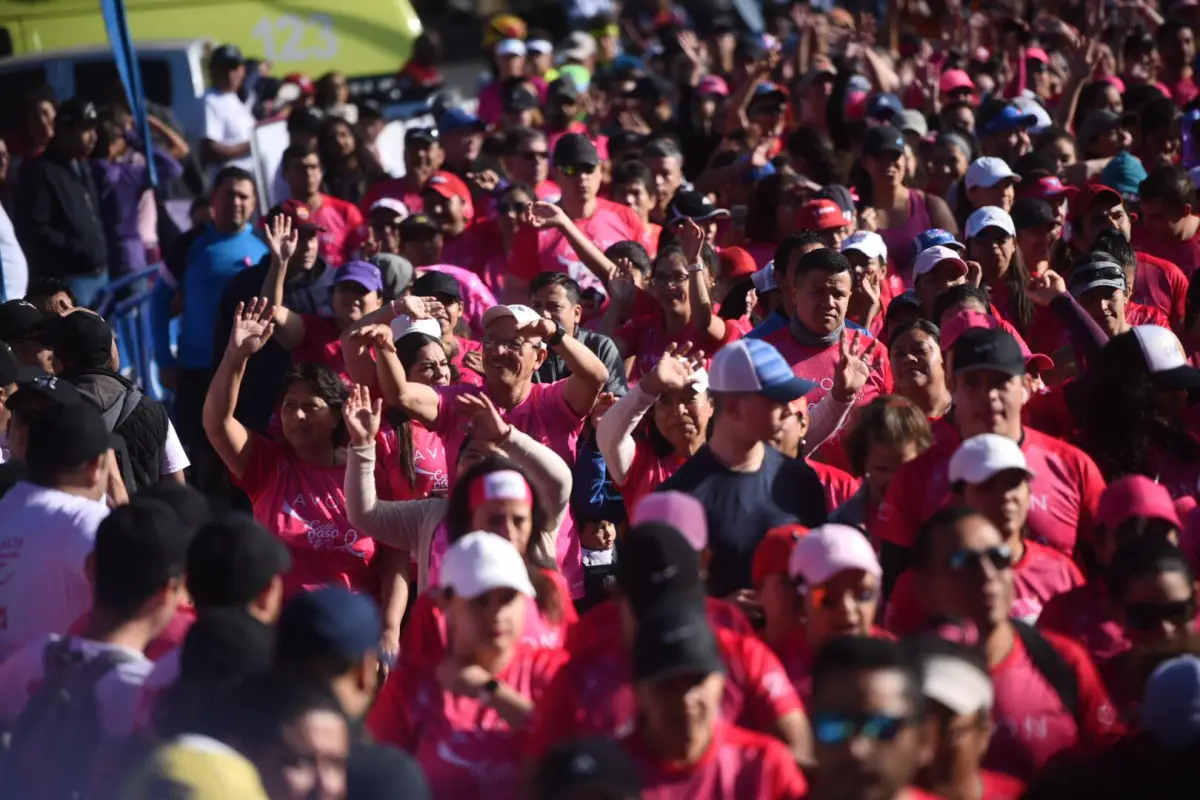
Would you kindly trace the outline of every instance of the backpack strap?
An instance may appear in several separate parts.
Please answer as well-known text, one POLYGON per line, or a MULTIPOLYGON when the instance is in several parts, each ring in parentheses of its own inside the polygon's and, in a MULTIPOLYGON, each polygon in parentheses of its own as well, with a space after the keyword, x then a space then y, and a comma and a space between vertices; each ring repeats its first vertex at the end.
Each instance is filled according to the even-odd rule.
POLYGON ((1014 619, 1012 623, 1035 668, 1052 687, 1073 719, 1078 719, 1079 694, 1080 690, 1078 677, 1073 668, 1045 637, 1039 630, 1023 621, 1014 619))
MULTIPOLYGON (((123 398, 119 412, 115 419, 113 429, 119 426, 126 421, 136 408, 144 395, 138 387, 135 385, 128 388, 123 398)), ((106 423, 108 422, 106 413, 106 423)))

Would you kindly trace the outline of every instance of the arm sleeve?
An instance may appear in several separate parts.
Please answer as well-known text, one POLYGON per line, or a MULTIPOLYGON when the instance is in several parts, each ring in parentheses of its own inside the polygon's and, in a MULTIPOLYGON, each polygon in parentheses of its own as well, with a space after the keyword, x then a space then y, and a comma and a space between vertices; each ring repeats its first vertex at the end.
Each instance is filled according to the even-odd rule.
POLYGON ((1054 316, 1066 330, 1078 361, 1083 365, 1090 364, 1108 341, 1108 336, 1086 312, 1081 308, 1076 300, 1069 294, 1063 294, 1053 300, 1049 307, 1054 316))
POLYGON ((436 523, 445 504, 444 500, 385 501, 377 499, 375 481, 375 443, 365 446, 348 448, 349 459, 345 474, 345 501, 347 518, 351 524, 373 538, 398 549, 427 553, 436 523))
POLYGON ((802 456, 809 456, 838 433, 846 423, 854 407, 853 400, 847 403, 838 402, 830 391, 811 408, 809 432, 805 439, 802 456))
POLYGON ((182 175, 184 170, 182 163, 168 153, 156 147, 152 147, 151 152, 159 180, 164 181, 174 180, 182 175))
POLYGON ((619 487, 625 483, 636 453, 636 443, 631 435, 656 400, 638 385, 611 407, 599 420, 596 430, 597 444, 615 484, 619 487))
POLYGON ((510 425, 510 433, 503 445, 505 453, 526 470, 529 480, 554 511, 549 530, 540 532, 535 554, 544 558, 548 564, 556 561, 558 532, 566 513, 572 489, 572 475, 569 467, 555 452, 510 425))

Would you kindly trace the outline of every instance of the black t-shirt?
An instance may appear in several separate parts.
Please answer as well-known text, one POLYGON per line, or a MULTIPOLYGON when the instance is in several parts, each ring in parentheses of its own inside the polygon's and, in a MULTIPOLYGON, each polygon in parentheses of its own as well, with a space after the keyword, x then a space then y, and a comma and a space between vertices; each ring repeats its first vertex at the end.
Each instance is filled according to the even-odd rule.
POLYGON ((707 511, 709 548, 712 556, 709 567, 708 590, 711 595, 724 597, 740 589, 752 588, 751 569, 755 549, 769 528, 796 522, 813 528, 826 522, 824 490, 815 472, 804 460, 787 458, 772 447, 766 447, 763 463, 756 472, 736 472, 721 464, 707 445, 702 448, 659 487, 659 491, 672 490, 687 493, 701 501, 707 511))

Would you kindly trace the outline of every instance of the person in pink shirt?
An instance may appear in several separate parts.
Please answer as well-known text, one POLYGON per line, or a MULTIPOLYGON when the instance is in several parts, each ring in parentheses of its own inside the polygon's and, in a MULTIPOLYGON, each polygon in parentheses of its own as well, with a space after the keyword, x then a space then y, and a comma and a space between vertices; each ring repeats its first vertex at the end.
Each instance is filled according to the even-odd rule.
POLYGON ((405 174, 398 178, 386 178, 371 185, 360 203, 360 209, 366 214, 379 199, 390 198, 400 200, 412 214, 423 211, 420 193, 429 177, 441 168, 445 157, 437 128, 423 128, 415 127, 405 130, 404 149, 405 174))
POLYGON ((1183 168, 1165 164, 1152 170, 1139 187, 1141 225, 1134 233, 1133 244, 1148 253, 1176 264, 1189 280, 1200 265, 1200 218, 1193 213, 1196 194, 1192 180, 1183 168))
POLYGON ((324 175, 318 151, 313 147, 293 146, 284 151, 281 167, 294 202, 304 203, 310 211, 312 221, 317 225, 320 255, 328 266, 337 267, 353 258, 362 246, 365 234, 363 213, 352 204, 321 192, 320 188, 324 175))
MULTIPOLYGON (((553 150, 553 179, 563 192, 560 205, 565 214, 601 252, 619 241, 630 240, 641 241, 643 234, 642 223, 631 209, 598 196, 602 181, 601 159, 595 144, 583 134, 566 134, 559 139, 553 150)), ((539 229, 526 224, 517 234, 509 262, 505 297, 519 301, 527 298, 529 282, 539 271, 565 271, 585 289, 598 285, 598 277, 590 274, 572 245, 562 231, 553 227, 539 229)))
POLYGON ((484 265, 497 244, 488 226, 476 223, 477 215, 470 189, 465 181, 453 173, 439 170, 429 178, 421 191, 423 212, 438 225, 442 236, 442 253, 439 260, 464 268, 478 275, 483 275, 484 265))
POLYGON ((505 284, 508 278, 507 267, 517 234, 536 199, 554 203, 539 195, 527 184, 516 182, 496 191, 495 216, 475 223, 485 244, 486 255, 481 267, 477 260, 474 265, 480 268, 480 275, 486 288, 497 297, 505 296, 505 284))
POLYGON ((664 228, 650 220, 650 215, 655 206, 654 177, 648 167, 639 160, 631 159, 614 166, 609 193, 614 202, 623 204, 633 210, 641 222, 644 234, 641 242, 651 256, 657 253, 659 239, 664 228))
POLYGON ((482 347, 480 343, 457 334, 464 307, 459 282, 448 273, 430 270, 418 277, 412 285, 412 294, 421 297, 431 297, 440 302, 443 311, 436 316, 441 332, 441 340, 458 372, 458 383, 481 386, 483 382, 482 371, 482 347))
MULTIPOLYGON (((503 111, 503 87, 508 79, 525 77, 527 51, 525 42, 517 38, 509 38, 498 41, 490 54, 495 78, 480 90, 478 98, 478 118, 489 125, 499 122, 503 111)), ((540 98, 545 95, 546 81, 537 77, 530 78, 536 87, 540 98)))
POLYGON ((550 682, 567 658, 561 650, 532 648, 520 642, 526 608, 537 596, 525 562, 513 544, 494 534, 479 531, 464 536, 447 552, 440 583, 450 642, 441 661, 413 663, 391 674, 367 716, 366 725, 376 740, 413 753, 427 778, 434 797, 492 797, 502 800, 521 798, 521 752, 529 721, 550 682))
POLYGON ((1160 25, 1155 33, 1155 38, 1161 62, 1158 74, 1159 80, 1169 88, 1171 98, 1179 108, 1185 107, 1200 94, 1200 90, 1195 83, 1193 65, 1196 53, 1194 32, 1188 24, 1181 21, 1171 20, 1160 25))
MULTIPOLYGON (((978 510, 1002 533, 1013 558, 1013 616, 1031 625, 1036 623, 1045 605, 1056 596, 1070 591, 1084 583, 1080 570, 1069 557, 1036 542, 1025 539, 1033 475, 1018 443, 1004 436, 989 433, 976 436, 963 442, 950 460, 949 473, 955 500, 978 510)), ((891 593, 886 619, 886 629, 898 636, 914 633, 926 624, 929 613, 921 604, 915 584, 915 573, 909 571, 900 575, 891 593)))

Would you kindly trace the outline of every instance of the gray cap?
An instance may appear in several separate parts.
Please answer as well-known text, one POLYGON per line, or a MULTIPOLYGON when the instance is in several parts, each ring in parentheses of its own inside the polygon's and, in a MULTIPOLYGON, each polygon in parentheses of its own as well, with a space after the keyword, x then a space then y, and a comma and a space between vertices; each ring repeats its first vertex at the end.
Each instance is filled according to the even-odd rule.
POLYGON ((411 286, 414 276, 414 267, 408 260, 398 255, 387 253, 381 253, 371 258, 370 262, 380 270, 384 284, 383 301, 391 301, 401 296, 411 286))
POLYGON ((902 132, 907 133, 911 132, 920 137, 926 136, 929 132, 927 120, 923 113, 916 109, 904 109, 894 121, 895 125, 900 128, 902 132))
POLYGON ((1088 115, 1080 126, 1078 133, 1078 140, 1085 145, 1098 136, 1111 132, 1121 126, 1121 116, 1109 109, 1101 109, 1088 115))
POLYGON ((1146 685, 1140 714, 1142 726, 1154 739, 1167 748, 1182 749, 1200 741, 1200 659, 1189 655, 1163 662, 1151 675, 1146 685))

